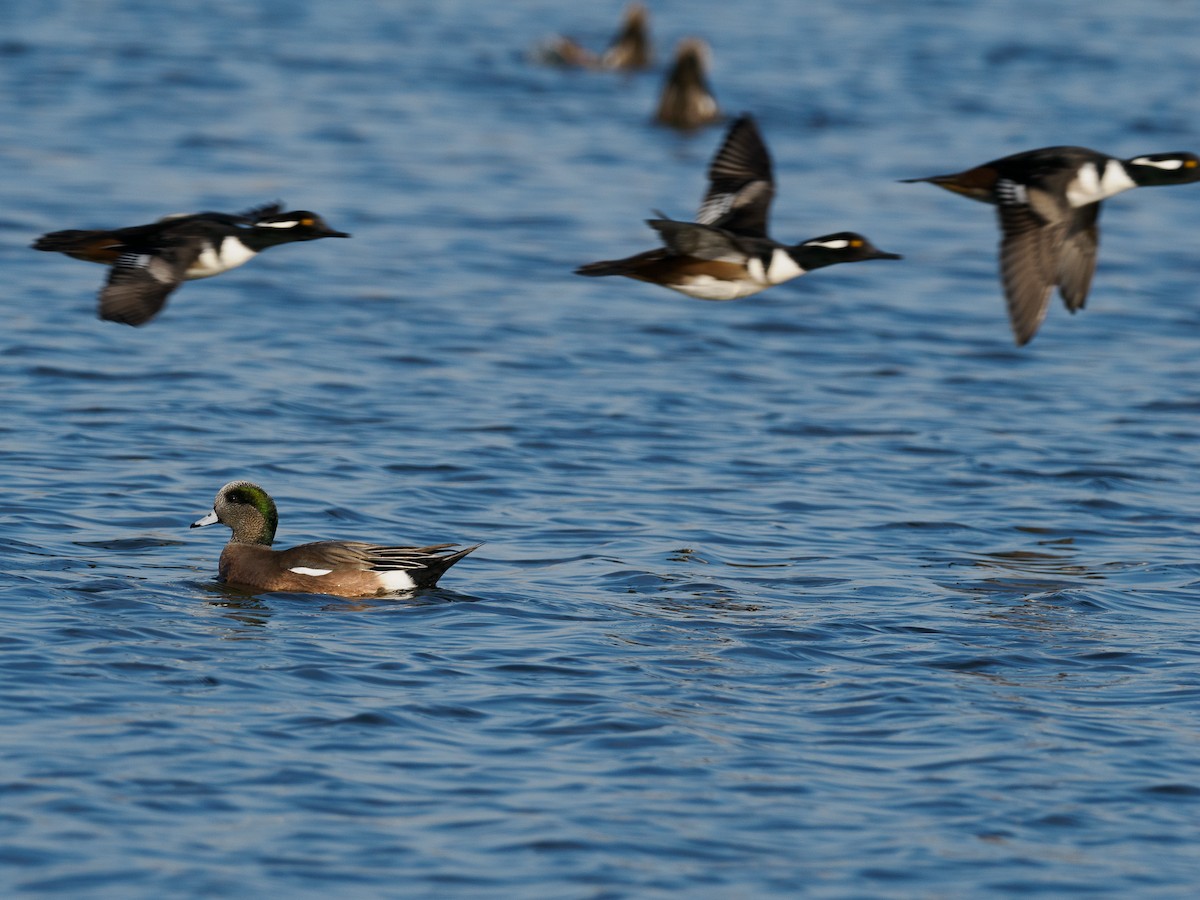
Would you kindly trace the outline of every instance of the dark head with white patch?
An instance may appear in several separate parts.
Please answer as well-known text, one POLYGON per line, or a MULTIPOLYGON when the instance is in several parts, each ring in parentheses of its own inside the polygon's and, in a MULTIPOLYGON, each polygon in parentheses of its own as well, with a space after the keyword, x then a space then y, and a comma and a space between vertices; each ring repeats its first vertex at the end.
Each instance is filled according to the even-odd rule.
POLYGON ((307 210, 294 211, 270 214, 254 219, 252 226, 255 230, 263 229, 262 234, 267 236, 272 230, 278 232, 278 242, 284 242, 312 240, 329 237, 348 238, 350 234, 332 229, 319 215, 307 210))
POLYGON ((806 271, 835 264, 862 261, 874 259, 903 259, 900 255, 880 250, 876 247, 863 235, 851 232, 840 232, 811 239, 788 249, 790 255, 806 271))
POLYGON ((1123 161, 1129 175, 1141 186, 1180 184, 1200 181, 1200 157, 1189 152, 1150 154, 1123 161))

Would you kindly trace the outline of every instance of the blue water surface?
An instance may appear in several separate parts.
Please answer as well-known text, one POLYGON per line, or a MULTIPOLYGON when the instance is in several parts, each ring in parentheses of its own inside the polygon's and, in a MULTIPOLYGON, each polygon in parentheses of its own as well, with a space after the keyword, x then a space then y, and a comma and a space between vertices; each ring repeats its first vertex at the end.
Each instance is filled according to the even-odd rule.
POLYGON ((0 886, 6 896, 127 897, 395 896, 560 898, 755 897, 1191 896, 1200 877, 1200 192, 1194 186, 1136 191, 1106 202, 1100 262, 1088 308, 1072 318, 1056 303, 1033 344, 1013 346, 997 281, 994 213, 929 186, 897 183, 1053 143, 1082 144, 1121 156, 1200 148, 1200 8, 1173 0, 1045 4, 1031 0, 654 1, 655 71, 631 76, 537 66, 530 51, 556 30, 601 48, 619 20, 619 3, 53 0, 6 8, 0 46, 0 226, 5 328, 0 348, 0 886), (654 247, 649 211, 691 216, 721 127, 681 137, 649 122, 667 57, 687 34, 711 42, 715 93, 727 112, 755 112, 776 161, 775 236, 790 242, 851 228, 906 259, 832 268, 733 304, 704 303, 630 280, 575 278, 573 267, 654 247), (156 321, 136 330, 95 319, 102 268, 27 248, 45 230, 139 224, 173 212, 243 209, 277 199, 319 212, 354 239, 281 247, 218 279, 185 284, 156 321), (215 581, 224 529, 187 530, 234 477, 260 482, 280 503, 282 545, 330 537, 409 543, 486 541, 433 591, 376 600, 241 593, 215 581))

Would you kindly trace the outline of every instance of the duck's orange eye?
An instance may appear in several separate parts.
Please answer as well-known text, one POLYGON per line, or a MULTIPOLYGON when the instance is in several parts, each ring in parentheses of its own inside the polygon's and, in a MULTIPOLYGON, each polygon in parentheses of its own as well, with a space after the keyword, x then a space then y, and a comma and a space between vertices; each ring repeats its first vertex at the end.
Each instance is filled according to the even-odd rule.
POLYGON ((860 248, 864 245, 862 240, 855 239, 850 242, 850 246, 854 248, 860 248))
POLYGON ((314 225, 314 219, 309 217, 305 217, 300 220, 300 224, 305 227, 310 227, 314 225))
POLYGON ((1195 168, 1199 163, 1194 159, 1187 159, 1184 164, 1185 168, 1195 168))

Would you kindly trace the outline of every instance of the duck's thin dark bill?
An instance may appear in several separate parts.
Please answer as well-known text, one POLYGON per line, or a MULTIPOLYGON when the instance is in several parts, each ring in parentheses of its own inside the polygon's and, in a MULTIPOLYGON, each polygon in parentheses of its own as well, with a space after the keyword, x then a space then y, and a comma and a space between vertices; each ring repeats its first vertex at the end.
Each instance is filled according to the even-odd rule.
POLYGON ((190 528, 201 527, 217 523, 219 521, 215 510, 212 510, 202 518, 193 523, 190 528))

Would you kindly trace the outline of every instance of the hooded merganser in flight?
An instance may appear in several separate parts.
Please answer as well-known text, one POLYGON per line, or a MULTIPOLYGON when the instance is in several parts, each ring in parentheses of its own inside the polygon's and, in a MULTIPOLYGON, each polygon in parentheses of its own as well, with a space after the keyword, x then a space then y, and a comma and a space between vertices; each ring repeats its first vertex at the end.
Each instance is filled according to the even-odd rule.
POLYGON ((1098 240, 1098 219, 1101 201, 1126 190, 1142 186, 1191 183, 1200 180, 1200 158, 1187 152, 1144 155, 1122 161, 1083 147, 1059 146, 1028 151, 989 162, 960 173, 904 180, 908 182, 929 182, 969 198, 997 206, 1001 231, 1000 268, 1011 325, 1017 345, 1025 345, 1036 333, 1047 312, 1051 291, 1056 287, 1070 313, 1083 309, 1095 269, 1098 240))
POLYGON ((481 545, 453 551, 453 543, 418 547, 382 546, 364 542, 326 541, 309 543, 283 550, 271 549, 278 523, 276 504, 263 488, 247 481, 234 481, 223 486, 217 494, 212 512, 192 524, 193 528, 222 522, 233 532, 219 559, 219 575, 224 581, 258 590, 321 594, 355 598, 433 587, 445 571, 481 545))
POLYGON ((562 36, 554 38, 536 54, 539 60, 547 64, 569 67, 629 71, 648 69, 652 60, 652 52, 648 29, 648 13, 646 7, 640 3, 632 3, 625 10, 621 26, 608 47, 601 55, 587 49, 571 38, 562 36))
POLYGON ((576 269, 576 274, 591 276, 619 275, 660 285, 698 299, 730 300, 748 296, 816 269, 838 263, 877 259, 901 259, 899 255, 879 250, 860 234, 843 232, 822 236, 789 247, 767 237, 767 221, 774 190, 771 160, 752 116, 743 115, 732 124, 708 171, 709 187, 693 224, 661 217, 647 221, 661 236, 666 246, 620 260, 594 262, 576 269))
POLYGON ((706 74, 709 49, 705 42, 695 37, 682 40, 677 49, 674 63, 666 79, 654 119, 660 124, 683 130, 691 130, 718 121, 721 117, 720 109, 707 81, 706 74))
POLYGON ((210 212, 165 217, 154 223, 112 230, 68 230, 44 234, 32 245, 35 250, 62 252, 74 258, 112 266, 109 277, 99 296, 99 317, 139 327, 160 312, 170 294, 184 281, 213 276, 241 265, 266 248, 280 244, 350 235, 330 228, 319 215, 306 211, 283 212, 280 203, 255 208, 239 215, 210 212))

